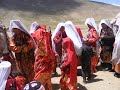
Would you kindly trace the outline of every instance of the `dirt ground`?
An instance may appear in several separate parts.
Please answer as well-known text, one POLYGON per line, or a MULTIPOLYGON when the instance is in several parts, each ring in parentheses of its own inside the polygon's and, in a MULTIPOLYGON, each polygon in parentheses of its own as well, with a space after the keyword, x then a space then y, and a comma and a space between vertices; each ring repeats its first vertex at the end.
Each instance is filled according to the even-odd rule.
MULTIPOLYGON (((97 24, 99 23, 101 19, 106 18, 111 19, 116 16, 116 14, 120 12, 120 7, 104 4, 101 3, 89 2, 89 0, 0 0, 0 19, 8 28, 9 24, 9 21, 12 19, 19 19, 23 21, 23 22, 27 27, 29 29, 31 23, 35 21, 39 22, 38 23, 47 25, 47 27, 51 27, 53 32, 59 22, 64 22, 68 20, 72 21, 73 23, 81 28, 84 37, 86 34, 87 28, 84 24, 86 18, 91 17, 95 18, 97 24)), ((82 77, 78 75, 78 90, 120 90, 120 79, 114 77, 113 74, 113 73, 106 71, 99 71, 95 73, 95 77, 92 81, 87 83, 87 84, 82 83, 82 77)), ((58 77, 54 77, 52 78, 53 88, 54 86, 53 90, 58 90, 60 89, 59 84, 60 76, 58 77)), ((60 75, 60 70, 61 69, 57 68, 57 71, 60 75)), ((77 68, 80 70, 79 68, 81 67, 77 68)))
MULTIPOLYGON (((117 78, 113 76, 114 73, 113 72, 105 71, 97 71, 96 74, 95 72, 93 76, 94 78, 90 81, 86 83, 88 84, 85 84, 81 81, 83 80, 81 76, 80 69, 81 71, 81 67, 79 65, 78 69, 78 73, 79 72, 77 77, 78 83, 78 90, 120 90, 120 78, 117 78)), ((60 78, 60 75, 59 75, 55 77, 52 77, 53 89, 54 90, 60 90, 59 82, 60 78)), ((57 70, 58 74, 60 74, 60 70, 58 67, 57 70)))

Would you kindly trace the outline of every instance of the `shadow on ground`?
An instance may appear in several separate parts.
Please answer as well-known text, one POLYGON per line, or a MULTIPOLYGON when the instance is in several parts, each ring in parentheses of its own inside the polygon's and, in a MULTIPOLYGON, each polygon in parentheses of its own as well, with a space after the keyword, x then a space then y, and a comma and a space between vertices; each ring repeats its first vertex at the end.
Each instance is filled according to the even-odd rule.
MULTIPOLYGON (((79 90, 87 90, 85 86, 82 86, 82 85, 78 83, 78 87, 77 85, 78 89, 79 90)), ((53 84, 53 90, 56 90, 60 89, 60 85, 58 84, 53 84)))
POLYGON ((61 12, 64 12, 66 10, 75 9, 75 8, 80 6, 81 4, 80 0, 0 0, 0 8, 3 8, 8 10, 12 10, 19 11, 17 10, 22 11, 27 11, 44 14, 57 14, 61 12))
POLYGON ((78 90, 89 90, 84 86, 82 86, 82 85, 78 83, 78 90))
POLYGON ((59 90, 60 89, 60 85, 58 84, 53 84, 53 90, 59 90))

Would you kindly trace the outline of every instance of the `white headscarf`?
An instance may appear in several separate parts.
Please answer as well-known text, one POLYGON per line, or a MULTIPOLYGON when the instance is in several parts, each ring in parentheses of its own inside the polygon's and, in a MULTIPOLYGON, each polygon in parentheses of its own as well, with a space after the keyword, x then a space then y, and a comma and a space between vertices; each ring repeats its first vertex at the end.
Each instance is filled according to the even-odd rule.
POLYGON ((120 63, 120 19, 118 19, 115 24, 119 26, 118 30, 116 34, 114 45, 112 56, 112 60, 111 60, 114 65, 115 63, 115 65, 120 63))
POLYGON ((52 35, 52 47, 55 52, 55 44, 53 40, 55 36, 62 26, 66 27, 64 26, 66 25, 62 22, 58 24, 53 34, 52 35))
POLYGON ((39 24, 37 22, 33 22, 30 27, 30 33, 34 33, 34 31, 38 28, 39 24))
POLYGON ((0 90, 5 90, 6 85, 8 77, 10 73, 11 69, 11 63, 7 61, 2 61, 0 64, 0 90))
POLYGON ((73 41, 75 50, 77 55, 81 54, 80 53, 80 49, 82 46, 82 42, 78 33, 75 27, 71 21, 67 21, 66 23, 65 21, 65 31, 68 37, 73 41))
POLYGON ((70 21, 68 21, 64 23, 59 23, 56 28, 52 36, 52 46, 54 51, 55 49, 55 45, 53 39, 56 34, 60 29, 63 25, 65 27, 65 31, 68 37, 73 41, 76 52, 77 55, 79 55, 81 46, 82 46, 82 43, 78 33, 77 32, 72 22, 70 21))
POLYGON ((116 18, 114 23, 112 24, 112 28, 115 36, 116 36, 118 31, 120 27, 120 18, 116 18))
POLYGON ((99 35, 100 33, 102 28, 101 24, 103 23, 107 25, 108 27, 112 29, 112 27, 109 20, 107 19, 102 19, 99 24, 99 35))
POLYGON ((97 26, 95 22, 94 18, 87 18, 85 22, 86 26, 88 24, 93 27, 94 27, 96 31, 97 29, 98 31, 97 26))
MULTIPOLYGON (((86 26, 88 24, 93 27, 94 27, 97 32, 98 36, 99 35, 99 31, 95 22, 94 18, 87 18, 85 22, 86 26)), ((99 46, 99 43, 97 39, 96 44, 96 49, 98 55, 99 46)))
POLYGON ((12 33, 13 32, 13 28, 16 28, 22 31, 23 32, 24 32, 29 35, 32 39, 34 43, 34 47, 36 47, 35 41, 34 40, 28 30, 20 20, 11 20, 10 23, 9 29, 12 33))

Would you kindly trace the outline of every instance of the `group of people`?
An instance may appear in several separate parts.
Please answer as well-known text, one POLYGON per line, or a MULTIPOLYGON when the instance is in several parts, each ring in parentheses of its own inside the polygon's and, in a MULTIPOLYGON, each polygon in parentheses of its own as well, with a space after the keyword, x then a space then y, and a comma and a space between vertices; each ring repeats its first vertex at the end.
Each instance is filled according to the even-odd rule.
POLYGON ((0 90, 14 90, 13 88, 17 88, 15 90, 52 90, 52 85, 51 78, 52 73, 57 74, 56 69, 57 66, 61 69, 61 73, 60 86, 61 90, 77 90, 77 66, 81 65, 82 69, 82 75, 84 84, 85 83, 93 78, 92 77, 92 76, 97 70, 96 66, 98 65, 98 62, 101 62, 101 66, 103 67, 103 70, 115 71, 115 72, 114 76, 120 78, 120 70, 119 49, 119 43, 120 21, 119 17, 114 23, 110 24, 110 21, 107 19, 102 19, 99 25, 99 30, 95 22, 94 18, 87 18, 85 22, 85 23, 88 27, 88 33, 86 37, 83 37, 82 33, 80 28, 76 26, 70 21, 62 22, 58 24, 55 30, 54 30, 52 34, 51 31, 47 29, 45 25, 41 25, 36 22, 32 23, 30 27, 30 30, 27 29, 20 20, 11 20, 10 23, 9 29, 11 33, 11 38, 7 35, 5 26, 1 23, 0 24, 0 38, 2 42, 1 44, 0 42, 0 58, 1 56, 0 63, 0 90), (36 87, 32 87, 32 84, 34 86, 36 87), (36 84, 34 85, 34 83, 38 83, 36 84), (31 88, 33 89, 28 89, 31 88))

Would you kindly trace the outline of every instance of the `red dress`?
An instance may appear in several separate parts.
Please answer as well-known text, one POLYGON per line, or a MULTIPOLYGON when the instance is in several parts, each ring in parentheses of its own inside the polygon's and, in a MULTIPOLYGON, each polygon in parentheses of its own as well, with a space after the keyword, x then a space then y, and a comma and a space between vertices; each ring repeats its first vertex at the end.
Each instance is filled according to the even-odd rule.
MULTIPOLYGON (((87 37, 88 41, 88 43, 92 46, 95 51, 96 51, 96 43, 98 39, 98 35, 96 30, 94 29, 96 28, 93 28, 89 29, 87 37)), ((92 60, 91 64, 91 68, 93 73, 96 72, 96 67, 98 63, 98 56, 96 54, 94 57, 93 55, 91 62, 92 60)))
POLYGON ((61 67, 62 75, 60 80, 61 90, 77 90, 77 58, 76 53, 74 47, 74 45, 70 38, 63 38, 62 41, 63 41, 62 48, 62 62, 61 67))
POLYGON ((54 69, 54 64, 55 66, 54 61, 55 61, 54 58, 55 60, 54 56, 50 42, 51 42, 50 39, 50 35, 52 35, 48 32, 44 30, 46 29, 40 28, 34 32, 32 36, 33 36, 36 42, 37 46, 37 47, 35 51, 35 60, 34 67, 35 75, 34 79, 38 81, 43 85, 44 85, 45 89, 48 90, 52 90, 51 77, 52 70, 54 69))

